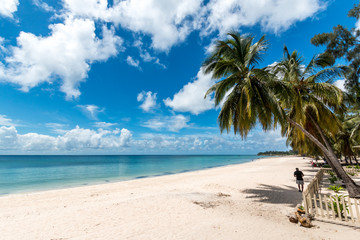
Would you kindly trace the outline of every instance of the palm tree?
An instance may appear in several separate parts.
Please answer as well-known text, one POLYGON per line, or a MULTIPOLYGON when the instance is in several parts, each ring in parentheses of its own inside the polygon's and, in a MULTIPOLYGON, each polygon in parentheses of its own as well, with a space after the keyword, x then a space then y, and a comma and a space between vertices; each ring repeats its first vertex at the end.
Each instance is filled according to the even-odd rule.
POLYGON ((222 41, 218 41, 212 54, 204 61, 203 66, 205 73, 211 73, 213 78, 221 79, 208 90, 205 96, 215 91, 215 104, 219 105, 225 97, 218 119, 220 130, 229 132, 232 126, 235 134, 239 132, 242 137, 245 137, 258 121, 265 131, 274 128, 278 125, 282 126, 283 133, 289 136, 303 138, 305 136, 319 147, 334 170, 347 186, 350 196, 360 198, 360 189, 346 173, 337 159, 327 138, 335 133, 339 127, 334 113, 342 110, 342 92, 324 79, 330 80, 333 76, 341 74, 345 69, 341 67, 332 67, 324 70, 316 71, 318 67, 325 67, 334 62, 324 56, 314 57, 306 68, 302 68, 302 60, 295 51, 290 55, 285 47, 285 59, 271 68, 256 68, 267 46, 264 36, 257 42, 253 43, 253 37, 249 36, 242 37, 237 33, 229 33, 229 39, 222 41), (294 136, 288 134, 297 132, 294 136))
POLYGON ((339 116, 339 119, 343 120, 342 121, 342 126, 340 130, 336 135, 336 141, 334 145, 334 148, 344 156, 347 164, 349 164, 348 159, 352 165, 352 160, 355 160, 356 164, 359 164, 354 151, 351 147, 358 145, 359 141, 356 141, 359 139, 360 115, 353 115, 352 113, 350 116, 348 112, 348 114, 343 116, 339 116))
POLYGON ((257 42, 252 45, 253 37, 241 37, 235 33, 228 33, 233 38, 226 41, 218 41, 214 53, 205 60, 203 64, 205 73, 212 73, 212 77, 216 79, 224 78, 209 89, 204 97, 215 90, 215 104, 219 105, 229 91, 229 93, 221 109, 218 119, 221 131, 225 129, 229 132, 232 126, 235 134, 239 132, 242 137, 246 137, 249 131, 256 126, 257 120, 265 131, 273 128, 279 121, 284 119, 283 113, 273 93, 270 89, 272 80, 268 71, 264 69, 255 68, 258 63, 262 60, 262 55, 267 48, 267 43, 264 36, 257 42))

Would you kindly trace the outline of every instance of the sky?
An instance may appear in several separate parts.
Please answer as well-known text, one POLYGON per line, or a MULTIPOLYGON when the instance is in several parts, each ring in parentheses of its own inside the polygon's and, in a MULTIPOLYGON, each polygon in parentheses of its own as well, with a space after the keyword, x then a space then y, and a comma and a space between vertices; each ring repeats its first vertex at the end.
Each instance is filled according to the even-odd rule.
MULTIPOLYGON (((311 37, 318 33, 330 32, 333 26, 341 24, 350 28, 355 27, 356 21, 347 17, 347 12, 359 1, 323 0, 139 0, 0 0, 0 154, 255 154, 260 151, 275 150, 288 150, 285 138, 281 137, 280 129, 264 132, 259 128, 253 129, 245 140, 231 132, 220 132, 217 122, 220 107, 215 107, 212 97, 204 98, 205 91, 217 81, 202 72, 202 63, 218 39, 225 39, 228 31, 237 31, 243 34, 251 34, 257 40, 264 34, 269 42, 269 48, 259 68, 281 60, 284 44, 290 51, 297 50, 307 62, 315 54, 323 50, 310 44, 311 37)), ((344 81, 340 79, 335 84, 341 88, 344 81)))

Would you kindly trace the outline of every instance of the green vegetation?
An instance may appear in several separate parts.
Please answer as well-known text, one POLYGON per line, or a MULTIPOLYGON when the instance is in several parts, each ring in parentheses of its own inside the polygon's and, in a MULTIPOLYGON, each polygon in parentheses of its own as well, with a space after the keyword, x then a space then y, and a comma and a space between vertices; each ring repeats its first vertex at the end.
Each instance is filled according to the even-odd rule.
POLYGON ((331 182, 330 183, 334 184, 337 180, 338 182, 338 178, 336 176, 332 176, 327 179, 331 182))
POLYGON ((288 151, 270 151, 260 152, 256 155, 261 156, 268 156, 283 155, 295 155, 299 154, 295 151, 292 150, 288 151))
MULTIPOLYGON (((297 50, 290 52, 285 45, 283 57, 274 64, 263 68, 258 67, 268 46, 264 35, 255 43, 255 37, 234 32, 228 33, 228 39, 217 41, 213 51, 203 63, 204 72, 211 75, 217 82, 207 90, 206 97, 214 92, 215 105, 218 106, 223 103, 218 117, 218 121, 221 132, 231 130, 245 138, 252 129, 259 125, 265 131, 272 130, 279 127, 283 136, 287 136, 287 144, 300 154, 305 154, 314 156, 323 155, 335 172, 337 176, 343 180, 351 197, 360 198, 360 188, 347 174, 338 160, 338 155, 342 155, 351 161, 356 160, 356 154, 352 148, 355 144, 360 145, 360 93, 358 80, 360 75, 360 46, 357 39, 359 31, 354 39, 351 34, 340 35, 347 32, 342 28, 334 28, 334 33, 318 35, 313 38, 312 42, 316 45, 325 45, 326 49, 323 53, 315 55, 307 64, 297 50), (345 93, 331 83, 335 80, 345 77, 350 94, 345 93), (347 65, 335 65, 336 60, 345 56, 347 65), (341 39, 350 40, 343 47, 341 39)), ((360 9, 360 3, 350 11, 349 16, 359 19, 360 9)))
POLYGON ((328 172, 330 176, 328 179, 329 180, 331 184, 333 184, 337 181, 339 180, 333 171, 330 171, 328 172))
POLYGON ((344 211, 345 209, 348 213, 349 212, 347 203, 346 205, 342 204, 342 199, 345 197, 342 195, 338 195, 336 194, 335 196, 331 196, 330 199, 331 202, 327 204, 330 209, 332 205, 335 211, 335 215, 338 216, 337 205, 338 207, 337 201, 339 202, 339 206, 340 212, 342 216, 344 215, 344 211))
POLYGON ((332 185, 328 187, 329 190, 333 190, 336 194, 337 193, 342 190, 345 189, 339 185, 332 185))

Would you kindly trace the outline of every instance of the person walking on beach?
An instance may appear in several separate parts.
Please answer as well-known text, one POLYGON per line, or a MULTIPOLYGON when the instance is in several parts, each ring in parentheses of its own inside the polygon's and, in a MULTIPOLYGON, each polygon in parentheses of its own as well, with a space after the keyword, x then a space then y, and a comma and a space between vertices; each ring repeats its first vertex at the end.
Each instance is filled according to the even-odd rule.
POLYGON ((299 192, 302 192, 304 187, 304 182, 303 177, 304 175, 302 171, 300 171, 297 167, 296 170, 294 173, 294 177, 296 177, 296 182, 298 185, 299 192))

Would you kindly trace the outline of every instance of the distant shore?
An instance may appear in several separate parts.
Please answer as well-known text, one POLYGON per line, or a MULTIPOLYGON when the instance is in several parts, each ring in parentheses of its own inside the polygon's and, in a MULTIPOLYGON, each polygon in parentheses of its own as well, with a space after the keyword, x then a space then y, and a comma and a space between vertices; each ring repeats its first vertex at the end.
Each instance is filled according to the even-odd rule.
POLYGON ((307 158, 290 156, 280 157, 262 158, 252 162, 197 171, 121 182, 24 194, 16 194, 0 197, 1 210, 0 215, 1 239, 302 239, 360 239, 360 231, 342 226, 321 222, 313 222, 320 228, 305 229, 289 222, 286 215, 294 210, 295 205, 301 202, 301 194, 297 190, 293 175, 295 167, 299 167, 305 174, 305 186, 316 172, 311 167, 307 158))

